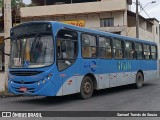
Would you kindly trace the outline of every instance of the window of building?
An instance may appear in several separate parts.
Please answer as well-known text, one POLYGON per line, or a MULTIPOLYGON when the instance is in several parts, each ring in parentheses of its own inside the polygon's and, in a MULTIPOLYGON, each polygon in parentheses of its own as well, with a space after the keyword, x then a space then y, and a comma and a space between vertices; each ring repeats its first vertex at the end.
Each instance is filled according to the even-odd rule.
POLYGON ((136 57, 138 59, 143 59, 143 53, 142 44, 138 43, 135 43, 135 47, 136 57))
POLYGON ((111 42, 109 38, 101 37, 99 37, 99 57, 102 58, 112 58, 111 44, 111 42))
POLYGON ((85 58, 96 58, 97 56, 97 46, 96 37, 92 35, 86 34, 82 34, 82 56, 85 58))
POLYGON ((156 27, 156 34, 158 34, 158 27, 156 27))
POLYGON ((64 1, 60 0, 33 0, 35 5, 37 6, 48 5, 57 5, 66 4, 79 3, 92 2, 97 2, 102 0, 82 0, 84 1, 80 0, 62 0, 64 1))
POLYGON ((113 27, 114 25, 114 18, 101 18, 100 21, 100 27, 113 27))
POLYGON ((4 55, 5 57, 4 52, 4 44, 1 44, 0 47, 0 72, 4 71, 5 66, 4 65, 4 55))
POLYGON ((143 45, 144 53, 144 58, 146 59, 150 59, 150 46, 148 45, 143 45))
POLYGON ((121 31, 117 32, 112 32, 110 33, 121 35, 121 31))
POLYGON ((65 30, 60 30, 57 35, 57 47, 58 63, 58 69, 61 71, 67 68, 73 64, 76 60, 78 53, 78 36, 77 32, 64 29, 65 30))
POLYGON ((147 31, 152 32, 152 27, 153 25, 151 23, 147 22, 147 31))
POLYGON ((154 60, 158 59, 157 58, 157 50, 156 46, 151 46, 151 58, 154 60))
POLYGON ((113 40, 113 53, 115 58, 120 59, 124 58, 124 54, 123 41, 121 40, 119 40, 115 38, 113 40))
POLYGON ((133 43, 129 41, 126 41, 125 44, 125 58, 128 59, 133 59, 134 57, 134 52, 133 43))

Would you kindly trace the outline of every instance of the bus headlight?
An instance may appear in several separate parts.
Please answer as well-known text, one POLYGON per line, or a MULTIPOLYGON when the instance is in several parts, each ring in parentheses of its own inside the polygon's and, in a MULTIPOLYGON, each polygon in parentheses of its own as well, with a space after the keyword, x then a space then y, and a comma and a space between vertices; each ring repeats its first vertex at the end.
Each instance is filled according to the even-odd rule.
POLYGON ((51 79, 53 75, 52 73, 48 75, 43 79, 42 80, 43 85, 44 84, 49 80, 51 80, 51 79))
POLYGON ((37 82, 38 86, 40 85, 40 81, 37 82))
POLYGON ((46 80, 44 80, 46 79, 42 80, 42 83, 45 84, 46 80))
POLYGON ((53 75, 52 73, 48 75, 47 79, 50 80, 53 75))

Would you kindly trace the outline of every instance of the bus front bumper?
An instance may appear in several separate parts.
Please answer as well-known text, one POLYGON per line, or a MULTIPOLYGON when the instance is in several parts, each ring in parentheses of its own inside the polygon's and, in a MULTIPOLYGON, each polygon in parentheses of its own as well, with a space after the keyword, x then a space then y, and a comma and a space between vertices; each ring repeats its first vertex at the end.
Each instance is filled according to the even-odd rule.
POLYGON ((17 95, 22 95, 37 96, 56 96, 56 94, 55 87, 56 87, 54 83, 50 81, 48 81, 48 82, 42 85, 33 84, 27 85, 29 84, 21 84, 10 82, 8 84, 8 89, 9 93, 11 93, 17 95), (22 87, 23 88, 27 89, 24 91, 22 91, 22 87))

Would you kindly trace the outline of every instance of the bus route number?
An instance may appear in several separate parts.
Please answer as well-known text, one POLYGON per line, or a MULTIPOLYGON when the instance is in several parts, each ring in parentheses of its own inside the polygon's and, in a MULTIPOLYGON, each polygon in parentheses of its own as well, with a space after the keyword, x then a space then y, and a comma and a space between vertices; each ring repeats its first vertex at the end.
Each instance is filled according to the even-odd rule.
POLYGON ((131 64, 133 63, 129 62, 118 62, 117 64, 118 70, 131 70, 132 69, 132 65, 131 64))

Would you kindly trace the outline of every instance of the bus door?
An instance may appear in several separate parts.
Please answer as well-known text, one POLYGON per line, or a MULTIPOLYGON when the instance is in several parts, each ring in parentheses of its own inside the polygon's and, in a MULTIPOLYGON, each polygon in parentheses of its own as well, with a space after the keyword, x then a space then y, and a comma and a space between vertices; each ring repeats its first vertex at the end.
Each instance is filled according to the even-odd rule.
POLYGON ((76 93, 76 75, 75 75, 77 72, 77 67, 76 63, 78 52, 78 36, 77 32, 65 29, 63 29, 59 31, 57 35, 57 50, 58 66, 58 70, 59 70, 62 82, 62 91, 63 95, 71 94, 76 93))

